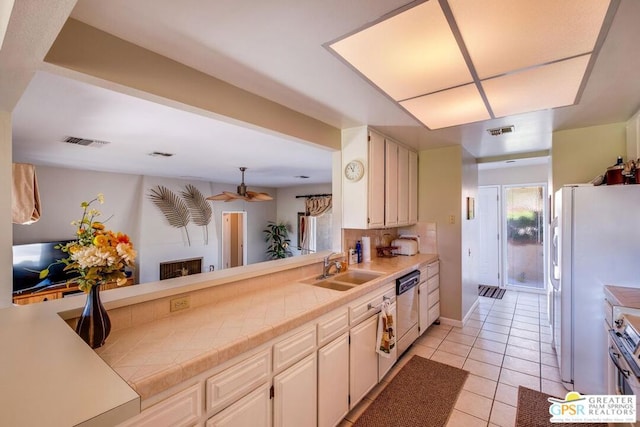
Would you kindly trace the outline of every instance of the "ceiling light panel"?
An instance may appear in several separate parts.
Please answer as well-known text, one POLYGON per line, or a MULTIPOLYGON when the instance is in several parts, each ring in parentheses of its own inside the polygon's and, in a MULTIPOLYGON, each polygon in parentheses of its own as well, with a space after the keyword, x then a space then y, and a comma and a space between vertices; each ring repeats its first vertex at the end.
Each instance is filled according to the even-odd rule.
POLYGON ((479 93, 475 84, 467 85, 424 96, 401 102, 399 103, 419 120, 431 129, 437 129, 461 124, 490 119, 491 118, 479 93))
POLYGON ((372 82, 397 101, 472 82, 472 77, 442 10, 436 0, 426 2, 334 43, 329 46, 372 82))
POLYGON ((482 79, 521 69, 591 52, 594 47, 611 0, 525 0, 512 1, 498 0, 448 0, 451 9, 478 75, 482 79))
POLYGON ((543 66, 483 81, 482 86, 495 116, 498 117, 570 105, 574 104, 576 96, 591 55, 585 55, 580 57, 543 66))

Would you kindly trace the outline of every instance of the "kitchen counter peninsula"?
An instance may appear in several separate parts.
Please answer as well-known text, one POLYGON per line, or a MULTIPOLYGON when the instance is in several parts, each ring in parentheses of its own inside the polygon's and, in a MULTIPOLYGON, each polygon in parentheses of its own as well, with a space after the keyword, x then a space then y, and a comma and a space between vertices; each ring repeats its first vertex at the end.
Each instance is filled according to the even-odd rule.
POLYGON ((409 257, 379 258, 349 268, 383 273, 380 277, 350 290, 341 292, 300 283, 301 279, 319 275, 324 254, 314 254, 112 290, 103 295, 103 302, 110 314, 114 328, 104 347, 93 351, 78 337, 70 326, 79 315, 86 299, 82 295, 48 302, 0 310, 1 334, 4 349, 0 354, 2 391, 0 395, 0 425, 23 426, 43 425, 54 426, 112 426, 135 415, 157 396, 188 378, 217 366, 372 291, 408 271, 436 260, 438 255, 422 254, 409 257), (191 308, 170 312, 170 300, 187 297, 191 308))

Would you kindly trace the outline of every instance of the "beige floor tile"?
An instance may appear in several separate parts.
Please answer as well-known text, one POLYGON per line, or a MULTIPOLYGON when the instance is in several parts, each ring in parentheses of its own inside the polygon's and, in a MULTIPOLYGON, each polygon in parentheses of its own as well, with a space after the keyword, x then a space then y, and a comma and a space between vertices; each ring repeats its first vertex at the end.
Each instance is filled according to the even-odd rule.
POLYGON ((528 331, 534 332, 538 333, 540 328, 538 322, 534 324, 517 321, 515 319, 512 323, 512 328, 515 328, 528 331))
POLYGON ((467 325, 463 326, 465 327, 460 328, 456 327, 452 328, 451 334, 452 333, 456 333, 461 334, 467 336, 476 337, 480 331, 481 327, 475 327, 467 325))
POLYGON ((462 388, 485 397, 493 399, 496 390, 497 382, 473 374, 469 374, 462 388))
POLYGON ((521 385, 529 388, 535 390, 540 390, 540 376, 534 376, 519 372, 504 368, 502 368, 499 377, 499 383, 502 383, 516 387, 521 385))
POLYGON ((516 387, 502 383, 498 383, 495 396, 495 400, 512 406, 517 407, 518 386, 516 387))
POLYGON ((487 363, 498 366, 502 365, 504 355, 500 353, 496 353, 486 350, 479 348, 474 347, 469 354, 468 358, 487 363))
POLYGON ((460 368, 464 365, 465 361, 465 357, 463 357, 453 354, 445 352, 437 349, 431 357, 431 360, 437 361, 452 366, 460 368))
POLYGON ((345 417, 346 421, 354 422, 360 417, 373 401, 364 397, 345 417))
POLYGON ((505 355, 502 367, 530 375, 540 377, 540 364, 536 362, 531 361, 514 357, 513 356, 505 355))
POLYGON ((564 399, 569 391, 562 385, 564 384, 544 379, 542 379, 542 392, 546 393, 555 397, 564 399))
POLYGON ((501 343, 496 341, 489 340, 481 338, 479 338, 474 342, 474 347, 490 351, 497 353, 504 353, 507 346, 505 343, 501 343))
POLYGON ((451 328, 444 328, 437 325, 431 325, 427 330, 425 333, 427 336, 431 336, 440 338, 444 338, 449 333, 450 329, 451 328))
POLYGON ((436 350, 433 348, 426 346, 417 344, 413 344, 409 350, 408 349, 407 355, 417 355, 427 359, 431 358, 431 357, 436 350))
POLYGON ((455 327, 447 336, 444 341, 450 341, 467 345, 472 346, 476 338, 476 335, 470 336, 472 335, 463 334, 455 331, 455 327))
POLYGON ((511 345, 528 349, 533 350, 537 350, 541 347, 539 341, 513 336, 508 337, 508 345, 511 345))
POLYGON ((487 314, 481 314, 473 312, 469 317, 470 320, 474 320, 480 322, 484 322, 487 316, 487 314))
POLYGON ((544 353, 551 354, 555 356, 555 350, 552 346, 551 343, 545 343, 541 342, 540 345, 540 351, 544 353))
POLYGON ((470 327, 479 329, 482 328, 483 322, 475 319, 471 319, 467 321, 467 323, 463 326, 467 327, 468 326, 470 327))
POLYGON ((559 371, 558 367, 551 366, 545 365, 541 365, 541 378, 557 382, 561 382, 560 374, 559 371))
POLYGON ((534 362, 540 362, 540 358, 541 358, 539 350, 532 350, 524 348, 511 345, 507 345, 505 354, 511 356, 527 360, 534 362))
POLYGON ((501 402, 494 402, 491 413, 490 420, 491 423, 501 427, 512 427, 515 425, 516 411, 516 407, 505 404, 501 402))
POLYGON ((539 319, 539 311, 535 310, 516 309, 515 315, 516 314, 517 315, 534 318, 535 319, 539 319))
POLYGON ((426 346, 435 349, 437 349, 440 344, 443 340, 444 338, 442 337, 430 335, 428 333, 424 333, 416 342, 417 344, 426 346))
POLYGON ((552 341, 552 334, 542 333, 540 335, 540 341, 544 343, 551 343, 552 341))
POLYGON ((458 410, 454 409, 451 414, 449 419, 445 427, 486 427, 487 422, 479 418, 473 417, 473 416, 458 410))
POLYGON ((488 421, 490 415, 492 404, 492 399, 485 397, 463 389, 460 394, 455 404, 455 408, 468 414, 488 421))
POLYGON ((558 366, 556 354, 541 353, 540 355, 541 359, 541 363, 545 365, 558 367, 556 366, 558 366))
POLYGON ((532 325, 539 325, 539 319, 534 317, 524 316, 518 314, 514 314, 513 322, 524 323, 532 325))
POLYGON ((507 313, 498 311, 494 311, 492 309, 487 318, 499 318, 512 320, 514 314, 512 313, 507 313))
POLYGON ((515 306, 498 304, 499 305, 493 304, 491 312, 500 312, 512 314, 515 312, 515 306))
POLYGON ((438 348, 439 351, 442 351, 457 355, 466 358, 470 351, 472 346, 459 343, 445 339, 438 348))
POLYGON ((497 381, 500 375, 500 367, 471 359, 467 359, 464 363, 463 368, 471 373, 493 381, 497 381))
POLYGON ((480 338, 486 339, 503 343, 507 343, 509 336, 504 334, 483 330, 482 330, 478 336, 480 338))
POLYGON ((500 333, 505 334, 509 334, 510 330, 510 326, 506 325, 503 325, 492 323, 487 322, 483 324, 482 330, 483 330, 500 333))
POLYGON ((512 319, 508 319, 495 317, 490 317, 488 315, 486 321, 485 319, 485 324, 488 323, 501 325, 506 326, 510 326, 512 322, 512 319))

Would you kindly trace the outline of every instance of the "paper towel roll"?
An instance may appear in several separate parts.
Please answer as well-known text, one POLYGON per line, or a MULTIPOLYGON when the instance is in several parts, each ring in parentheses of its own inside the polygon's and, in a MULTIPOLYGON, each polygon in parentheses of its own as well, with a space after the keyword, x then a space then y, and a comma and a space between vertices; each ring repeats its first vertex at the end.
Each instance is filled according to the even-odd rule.
POLYGON ((364 236, 363 235, 362 240, 363 262, 370 262, 371 260, 371 246, 370 237, 368 236, 364 236))

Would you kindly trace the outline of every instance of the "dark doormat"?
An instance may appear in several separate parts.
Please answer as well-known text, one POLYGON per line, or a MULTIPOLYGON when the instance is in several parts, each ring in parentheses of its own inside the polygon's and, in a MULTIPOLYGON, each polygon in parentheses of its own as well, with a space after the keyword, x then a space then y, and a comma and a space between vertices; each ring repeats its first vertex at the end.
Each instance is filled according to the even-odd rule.
POLYGON ((505 289, 502 289, 496 286, 478 285, 478 294, 481 296, 498 299, 502 299, 506 291, 505 289))

